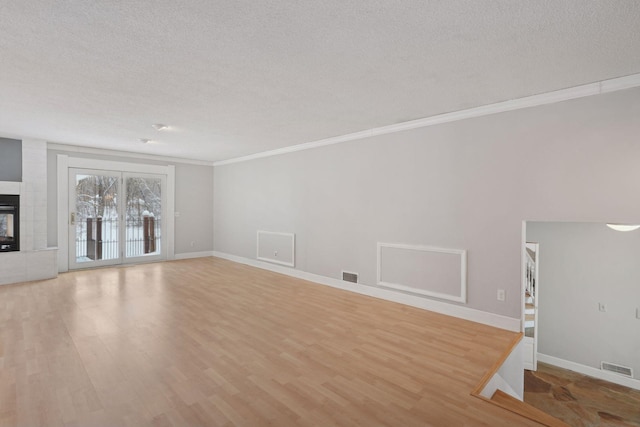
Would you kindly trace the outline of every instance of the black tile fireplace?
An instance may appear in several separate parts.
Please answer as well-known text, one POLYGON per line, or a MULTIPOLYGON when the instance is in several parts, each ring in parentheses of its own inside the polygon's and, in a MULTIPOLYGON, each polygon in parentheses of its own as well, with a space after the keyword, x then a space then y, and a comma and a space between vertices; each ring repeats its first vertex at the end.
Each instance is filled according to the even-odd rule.
POLYGON ((0 252, 15 251, 19 251, 20 247, 19 230, 20 232, 19 195, 0 195, 0 252))

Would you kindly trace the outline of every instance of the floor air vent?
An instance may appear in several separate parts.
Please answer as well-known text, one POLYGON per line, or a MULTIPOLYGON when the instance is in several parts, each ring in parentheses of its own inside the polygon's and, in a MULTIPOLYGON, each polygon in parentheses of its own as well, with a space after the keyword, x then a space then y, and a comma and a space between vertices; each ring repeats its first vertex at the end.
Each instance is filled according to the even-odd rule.
POLYGON ((607 362, 601 362, 601 368, 602 370, 611 372, 631 378, 633 378, 633 372, 632 368, 614 364, 607 362))
POLYGON ((358 274, 356 273, 349 272, 343 271, 342 274, 342 280, 345 281, 354 283, 358 283, 358 274))

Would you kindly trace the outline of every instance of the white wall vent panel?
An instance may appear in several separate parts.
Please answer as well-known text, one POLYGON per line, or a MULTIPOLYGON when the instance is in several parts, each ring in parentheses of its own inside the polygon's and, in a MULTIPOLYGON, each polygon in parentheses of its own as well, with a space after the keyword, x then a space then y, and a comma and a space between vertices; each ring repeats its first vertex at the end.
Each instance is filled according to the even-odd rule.
POLYGON ((295 267, 295 234, 283 232, 276 232, 257 230, 257 259, 260 260, 291 267, 295 267))
POLYGON ((466 250, 438 248, 425 246, 385 243, 377 243, 377 285, 423 295, 457 302, 466 303, 467 295, 467 255, 466 250))
POLYGON ((601 364, 601 368, 602 370, 611 372, 631 378, 633 378, 633 368, 602 361, 601 364))

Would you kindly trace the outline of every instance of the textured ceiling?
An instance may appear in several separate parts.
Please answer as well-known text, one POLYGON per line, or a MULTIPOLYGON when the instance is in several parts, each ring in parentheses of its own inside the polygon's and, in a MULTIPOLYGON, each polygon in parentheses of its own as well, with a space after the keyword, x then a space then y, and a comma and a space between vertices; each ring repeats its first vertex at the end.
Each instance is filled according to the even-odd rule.
POLYGON ((531 0, 381 0, 265 1, 175 0, 97 1, 75 0, 4 0, 0 2, 0 136, 34 137, 62 143, 205 160, 220 160, 559 89, 640 72, 640 1, 531 0), (150 126, 155 123, 170 123, 172 130, 160 133, 150 126), (140 144, 139 137, 157 140, 155 144, 140 144))

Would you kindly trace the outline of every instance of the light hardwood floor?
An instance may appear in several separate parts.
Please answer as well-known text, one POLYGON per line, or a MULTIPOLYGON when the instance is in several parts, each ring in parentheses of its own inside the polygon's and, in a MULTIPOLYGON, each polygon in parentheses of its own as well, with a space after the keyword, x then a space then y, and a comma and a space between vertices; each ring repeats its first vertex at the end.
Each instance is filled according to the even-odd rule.
POLYGON ((311 283, 215 258, 189 260, 66 273, 52 280, 0 287, 0 426, 146 426, 223 426, 230 425, 253 426, 525 426, 538 424, 471 396, 470 392, 515 337, 511 332, 311 283))

